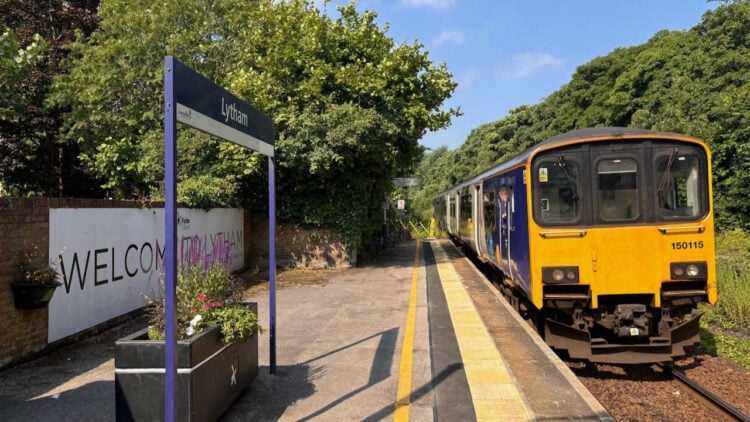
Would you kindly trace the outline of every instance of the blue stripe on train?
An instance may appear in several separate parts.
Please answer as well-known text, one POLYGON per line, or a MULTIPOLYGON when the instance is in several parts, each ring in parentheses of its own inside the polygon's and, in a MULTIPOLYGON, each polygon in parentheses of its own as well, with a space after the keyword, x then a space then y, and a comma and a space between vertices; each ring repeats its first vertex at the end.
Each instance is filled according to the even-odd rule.
POLYGON ((529 298, 531 297, 531 282, 529 241, 528 200, 526 193, 526 188, 523 182, 523 168, 521 167, 495 176, 487 179, 483 182, 483 191, 493 190, 496 192, 495 209, 495 229, 492 233, 491 239, 487 239, 487 249, 491 258, 515 284, 525 291, 529 298), (514 211, 511 216, 510 239, 510 265, 506 266, 503 262, 496 262, 494 255, 494 245, 500 245, 501 255, 504 259, 507 254, 501 231, 504 227, 501 217, 503 210, 497 195, 501 187, 512 188, 514 203, 514 211))

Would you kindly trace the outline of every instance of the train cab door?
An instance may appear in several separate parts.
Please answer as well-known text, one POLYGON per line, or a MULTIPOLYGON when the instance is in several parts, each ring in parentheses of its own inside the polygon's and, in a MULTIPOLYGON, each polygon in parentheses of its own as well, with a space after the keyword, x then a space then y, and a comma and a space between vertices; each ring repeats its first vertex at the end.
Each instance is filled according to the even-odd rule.
POLYGON ((510 241, 512 233, 511 229, 512 225, 513 195, 513 189, 512 185, 509 181, 505 181, 498 190, 498 203, 500 230, 501 268, 506 277, 513 279, 511 270, 510 249, 511 242, 510 241))

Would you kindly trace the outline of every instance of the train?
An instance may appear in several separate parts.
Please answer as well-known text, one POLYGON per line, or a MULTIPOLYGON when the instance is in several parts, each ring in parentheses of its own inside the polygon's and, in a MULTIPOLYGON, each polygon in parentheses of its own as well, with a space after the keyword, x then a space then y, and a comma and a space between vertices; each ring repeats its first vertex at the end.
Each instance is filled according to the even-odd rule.
POLYGON ((716 303, 717 294, 710 148, 702 140, 685 135, 621 127, 579 129, 551 137, 480 174, 437 195, 432 202, 437 226, 449 234, 450 238, 496 274, 493 280, 515 308, 535 327, 548 345, 574 360, 622 364, 664 363, 686 354, 685 348, 699 342, 700 303, 716 303))

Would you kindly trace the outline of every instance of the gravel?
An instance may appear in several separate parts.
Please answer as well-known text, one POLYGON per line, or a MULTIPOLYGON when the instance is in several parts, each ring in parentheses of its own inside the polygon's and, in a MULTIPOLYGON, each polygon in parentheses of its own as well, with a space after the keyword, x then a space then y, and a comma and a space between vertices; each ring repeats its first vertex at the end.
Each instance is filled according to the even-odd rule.
MULTIPOLYGON (((690 393, 657 366, 623 366, 599 364, 589 364, 569 362, 570 367, 583 383, 610 413, 619 421, 673 421, 696 420, 704 421, 723 420, 720 416, 702 404, 690 393)), ((676 361, 675 365, 690 377, 745 413, 750 415, 750 371, 728 360, 704 354, 696 354, 676 361)))

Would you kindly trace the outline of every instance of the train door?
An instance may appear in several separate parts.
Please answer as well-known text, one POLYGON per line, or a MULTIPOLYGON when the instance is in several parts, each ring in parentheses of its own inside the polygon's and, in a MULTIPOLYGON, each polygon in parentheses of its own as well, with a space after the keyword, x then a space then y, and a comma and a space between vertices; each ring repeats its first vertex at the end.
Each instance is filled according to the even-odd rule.
POLYGON ((450 222, 450 195, 445 195, 443 199, 444 215, 441 227, 439 228, 446 232, 450 232, 449 226, 450 222))
POLYGON ((512 188, 507 181, 503 181, 498 191, 498 202, 500 229, 500 236, 501 268, 505 276, 512 279, 510 260, 510 242, 511 230, 510 232, 512 214, 511 212, 513 199, 512 188))
POLYGON ((456 236, 458 235, 457 228, 457 214, 456 197, 452 192, 448 196, 449 207, 448 218, 449 222, 448 226, 448 230, 451 235, 456 236))
POLYGON ((472 204, 473 228, 473 234, 472 238, 474 251, 476 251, 478 255, 486 254, 486 250, 481 246, 484 242, 481 241, 483 236, 482 199, 482 193, 481 184, 477 184, 472 190, 473 196, 472 204))
POLYGON ((517 243, 515 238, 516 236, 516 210, 514 186, 511 181, 508 187, 508 210, 507 214, 508 236, 507 243, 508 241, 508 264, 509 270, 508 274, 514 282, 514 284, 518 282, 517 277, 517 271, 516 252, 514 245, 517 243))
POLYGON ((498 215, 496 205, 496 192, 494 184, 488 184, 486 181, 482 189, 482 220, 483 224, 481 240, 483 250, 487 255, 491 261, 498 265, 500 261, 499 256, 498 231, 497 227, 498 215))

